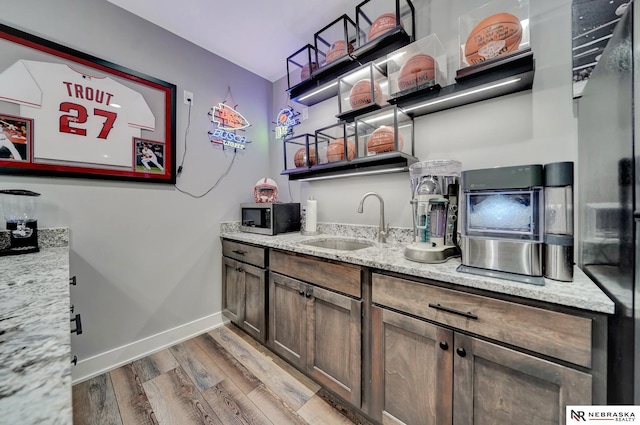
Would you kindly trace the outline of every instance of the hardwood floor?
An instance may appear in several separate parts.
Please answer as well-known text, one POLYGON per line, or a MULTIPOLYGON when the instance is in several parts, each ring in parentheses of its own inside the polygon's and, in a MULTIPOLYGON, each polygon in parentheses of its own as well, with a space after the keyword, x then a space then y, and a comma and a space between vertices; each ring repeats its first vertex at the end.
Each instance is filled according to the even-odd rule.
POLYGON ((346 425, 366 423, 366 421, 335 405, 330 397, 319 386, 233 325, 227 325, 73 386, 73 413, 74 425, 130 425, 154 424, 165 425, 217 424, 273 425, 294 424, 322 425, 346 425))

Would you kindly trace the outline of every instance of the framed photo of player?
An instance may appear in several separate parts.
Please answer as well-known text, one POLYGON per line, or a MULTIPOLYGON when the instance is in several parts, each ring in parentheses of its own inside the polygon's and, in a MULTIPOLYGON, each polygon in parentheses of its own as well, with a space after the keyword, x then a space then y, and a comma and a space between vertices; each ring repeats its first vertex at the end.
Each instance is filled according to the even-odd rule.
POLYGON ((176 179, 175 138, 176 86, 172 84, 35 36, 0 23, 0 174, 14 174, 120 180, 174 184, 176 179))
POLYGON ((27 163, 30 159, 32 140, 32 120, 9 115, 4 115, 0 114, 0 161, 6 161, 15 162, 19 161, 27 163))
POLYGON ((144 139, 135 139, 135 162, 134 167, 137 173, 164 173, 165 167, 164 168, 165 148, 164 143, 159 143, 144 139))

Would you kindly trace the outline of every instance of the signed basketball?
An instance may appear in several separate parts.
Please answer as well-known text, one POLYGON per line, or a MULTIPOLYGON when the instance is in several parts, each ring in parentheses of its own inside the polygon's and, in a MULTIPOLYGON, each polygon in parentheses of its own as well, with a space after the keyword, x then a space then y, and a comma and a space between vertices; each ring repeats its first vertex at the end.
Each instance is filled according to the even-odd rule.
POLYGON ((465 58, 468 64, 472 65, 480 63, 506 53, 512 52, 518 49, 522 36, 522 27, 518 18, 512 14, 506 13, 499 13, 487 17, 475 26, 467 38, 465 46, 465 58))
POLYGON ((371 41, 381 36, 396 27, 396 15, 392 13, 386 13, 379 16, 372 24, 369 30, 368 35, 368 41, 371 41))
MULTIPOLYGON (((330 162, 345 160, 344 140, 342 139, 336 139, 330 143, 327 149, 327 161, 330 162)), ((347 141, 347 159, 352 160, 355 156, 356 152, 355 150, 355 146, 352 141, 347 141)))
MULTIPOLYGON (((395 132, 393 127, 385 126, 381 126, 370 135, 367 145, 367 151, 371 153, 377 153, 390 152, 395 150, 394 140, 395 142, 395 132)), ((402 150, 404 143, 403 138, 401 133, 398 133, 398 149, 402 150)))

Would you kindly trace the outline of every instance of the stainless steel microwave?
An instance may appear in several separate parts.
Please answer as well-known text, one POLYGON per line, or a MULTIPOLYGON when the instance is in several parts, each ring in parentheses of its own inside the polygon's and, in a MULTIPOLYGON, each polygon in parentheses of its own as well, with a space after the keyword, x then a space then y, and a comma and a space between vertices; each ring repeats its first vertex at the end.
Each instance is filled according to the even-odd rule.
POLYGON ((301 226, 300 213, 300 203, 243 203, 241 206, 241 223, 240 230, 244 232, 272 235, 289 232, 300 231, 301 226))

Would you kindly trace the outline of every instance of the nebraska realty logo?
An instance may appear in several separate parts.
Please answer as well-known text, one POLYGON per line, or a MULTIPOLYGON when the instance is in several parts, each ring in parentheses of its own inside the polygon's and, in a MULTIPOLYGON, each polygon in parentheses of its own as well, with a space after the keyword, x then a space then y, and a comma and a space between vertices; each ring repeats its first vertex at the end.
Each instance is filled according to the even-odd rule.
POLYGON ((572 424, 595 421, 599 424, 603 424, 625 422, 635 422, 640 415, 640 406, 566 406, 566 424, 572 424))

